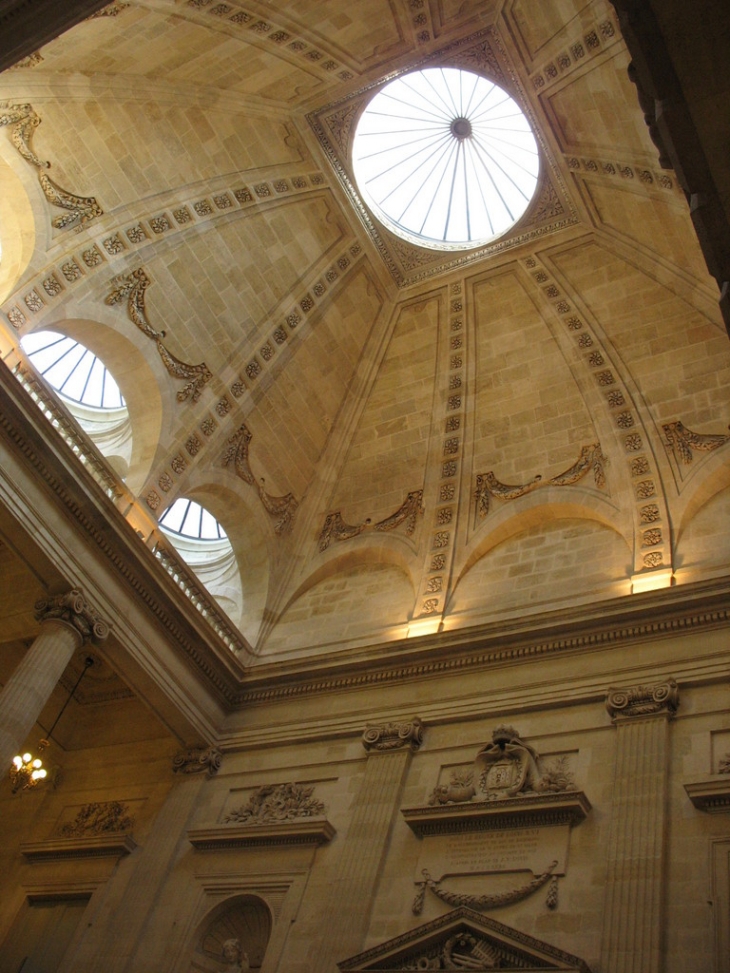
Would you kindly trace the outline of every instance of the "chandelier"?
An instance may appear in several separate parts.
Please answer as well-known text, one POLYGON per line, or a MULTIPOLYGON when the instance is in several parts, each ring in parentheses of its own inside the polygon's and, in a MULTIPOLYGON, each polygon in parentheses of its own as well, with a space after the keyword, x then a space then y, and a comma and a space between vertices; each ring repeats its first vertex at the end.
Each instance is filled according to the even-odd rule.
MULTIPOLYGON (((29 752, 14 756, 9 773, 12 793, 33 788, 48 776, 48 772, 43 766, 43 762, 40 756, 35 757, 29 752)), ((56 726, 84 676, 90 667, 94 665, 94 659, 88 655, 84 660, 84 667, 48 733, 48 739, 42 738, 38 745, 38 752, 41 753, 50 745, 49 741, 56 726)))

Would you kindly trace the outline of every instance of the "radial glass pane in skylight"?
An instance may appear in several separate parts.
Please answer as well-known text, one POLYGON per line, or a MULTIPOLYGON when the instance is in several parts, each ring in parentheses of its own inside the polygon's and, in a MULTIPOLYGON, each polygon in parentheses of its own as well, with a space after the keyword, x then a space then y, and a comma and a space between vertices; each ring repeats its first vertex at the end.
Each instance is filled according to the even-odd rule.
POLYGON ((70 401, 94 408, 105 409, 119 409, 126 405, 115 381, 101 360, 92 352, 73 338, 51 331, 38 331, 24 336, 20 341, 23 349, 34 366, 52 388, 70 401))
POLYGON ((160 526, 171 533, 197 540, 216 540, 225 539, 227 535, 216 519, 199 504, 186 498, 179 498, 165 511, 159 521, 160 526))
POLYGON ((538 146, 525 115, 514 100, 496 84, 472 72, 451 68, 430 68, 404 75, 388 84, 374 96, 358 122, 353 145, 353 163, 358 189, 378 218, 399 235, 423 246, 438 249, 469 249, 501 236, 523 215, 535 192, 539 170, 538 146))

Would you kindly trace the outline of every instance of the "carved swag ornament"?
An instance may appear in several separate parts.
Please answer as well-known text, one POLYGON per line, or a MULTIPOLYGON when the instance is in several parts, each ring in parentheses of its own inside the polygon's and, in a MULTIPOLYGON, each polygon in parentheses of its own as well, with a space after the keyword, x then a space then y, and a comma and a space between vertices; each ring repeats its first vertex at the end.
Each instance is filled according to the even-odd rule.
POLYGON ((409 492, 406 498, 399 508, 388 517, 374 524, 369 517, 359 525, 349 525, 343 521, 340 510, 327 515, 319 539, 319 552, 325 552, 332 541, 343 541, 357 536, 367 530, 383 532, 388 532, 405 523, 405 532, 408 536, 412 536, 415 530, 417 516, 423 513, 422 499, 423 490, 409 492))
POLYGON ((277 533, 283 533, 291 531, 295 512, 299 503, 291 492, 285 495, 276 497, 267 493, 264 488, 265 480, 262 478, 257 482, 251 470, 249 458, 249 447, 253 435, 244 422, 233 436, 229 438, 227 447, 223 455, 223 462, 226 466, 232 463, 237 476, 256 489, 262 504, 267 512, 273 517, 278 518, 277 522, 274 528, 277 533))

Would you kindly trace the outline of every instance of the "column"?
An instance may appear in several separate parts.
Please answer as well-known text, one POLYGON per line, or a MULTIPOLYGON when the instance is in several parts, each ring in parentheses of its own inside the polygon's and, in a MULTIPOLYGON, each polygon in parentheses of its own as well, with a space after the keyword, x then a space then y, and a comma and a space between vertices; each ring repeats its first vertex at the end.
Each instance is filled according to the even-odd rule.
POLYGON ((35 607, 35 617, 41 624, 41 631, 0 693, 0 773, 5 773, 11 765, 13 757, 20 751, 46 703, 77 648, 92 638, 98 642, 108 635, 108 627, 89 606, 78 588, 63 594, 39 601, 35 607))
POLYGON ((608 867, 601 954, 604 973, 659 973, 661 966, 664 859, 669 743, 669 721, 674 716, 679 702, 676 681, 670 679, 656 685, 609 691, 606 706, 616 728, 616 756, 614 780, 614 804, 608 844, 608 867))
POLYGON ((353 807, 350 824, 331 888, 327 911, 328 929, 337 933, 323 937, 315 969, 316 973, 334 973, 337 960, 359 952, 368 927, 373 897, 389 841, 394 819, 397 814, 400 796, 412 755, 421 745, 423 728, 421 721, 415 718, 409 722, 391 723, 367 727, 363 735, 363 744, 368 754, 364 778, 353 807))

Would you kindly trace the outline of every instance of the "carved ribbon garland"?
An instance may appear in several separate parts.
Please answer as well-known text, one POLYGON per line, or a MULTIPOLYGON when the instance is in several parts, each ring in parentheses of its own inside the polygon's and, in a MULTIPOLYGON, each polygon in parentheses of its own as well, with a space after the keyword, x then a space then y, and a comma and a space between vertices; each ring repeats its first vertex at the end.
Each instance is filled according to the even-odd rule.
POLYGON ((538 475, 531 481, 522 485, 513 485, 505 484, 497 480, 492 471, 477 476, 477 483, 475 494, 477 514, 481 520, 490 512, 490 496, 504 501, 515 499, 533 491, 539 487, 572 485, 585 476, 592 470, 596 487, 603 488, 605 484, 604 464, 605 460, 598 442, 583 447, 576 463, 565 471, 547 480, 538 475))
POLYGON ((228 465, 233 462, 236 475, 250 485, 254 486, 265 509, 271 516, 280 518, 274 528, 277 533, 287 532, 291 530, 293 525, 293 516, 298 506, 298 502, 292 493, 277 497, 270 495, 265 491, 263 478, 257 483, 251 469, 249 461, 249 446, 253 435, 244 423, 235 434, 229 438, 229 444, 224 453, 223 458, 224 465, 228 465))
POLYGON ((662 425, 667 438, 667 445, 673 448, 677 460, 686 466, 693 462, 693 451, 712 451, 723 445, 730 440, 730 436, 725 434, 704 434, 696 433, 685 427, 680 420, 662 425))
POLYGON ((11 134, 13 144, 24 159, 38 170, 38 176, 41 187, 48 201, 53 205, 68 211, 65 215, 52 219, 52 225, 58 229, 63 229, 78 221, 79 229, 96 217, 102 215, 103 211, 94 197, 80 197, 58 186, 44 171, 51 167, 51 163, 38 157, 31 148, 31 137, 42 120, 30 104, 17 105, 7 103, 0 107, 0 126, 14 125, 11 134))
POLYGON ((329 546, 332 541, 340 541, 349 539, 358 535, 367 529, 384 532, 392 530, 405 522, 405 532, 410 537, 415 531, 416 519, 419 513, 423 513, 422 500, 423 490, 409 492, 405 501, 392 515, 375 524, 368 518, 362 523, 358 525, 349 525, 344 522, 339 511, 327 515, 319 539, 319 551, 324 552, 329 546))
POLYGON ((177 392, 177 400, 184 403, 190 396, 191 402, 197 402, 205 385, 213 377, 205 363, 193 365, 182 362, 169 352, 161 340, 165 337, 165 331, 156 331, 149 323, 146 316, 145 301, 145 291, 151 282, 141 267, 126 276, 116 276, 112 281, 114 288, 105 299, 105 303, 110 306, 120 303, 126 298, 129 317, 138 328, 155 343, 163 363, 170 375, 177 379, 188 380, 186 385, 177 392))
POLYGON ((544 885, 549 881, 558 862, 554 860, 545 872, 537 876, 530 882, 518 888, 498 893, 477 895, 453 892, 441 888, 440 883, 432 879, 427 869, 421 870, 425 881, 416 883, 419 888, 412 907, 413 914, 419 915, 422 911, 426 886, 442 900, 456 907, 461 906, 466 906, 473 909, 488 909, 502 906, 522 900, 544 885))

